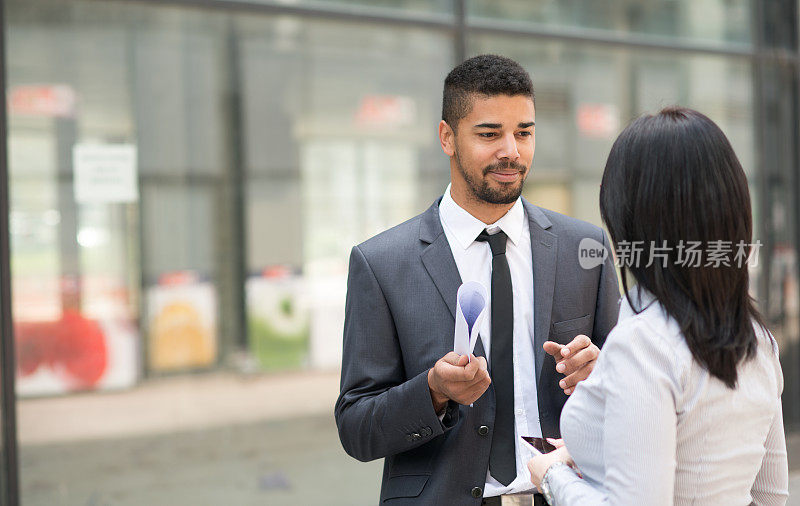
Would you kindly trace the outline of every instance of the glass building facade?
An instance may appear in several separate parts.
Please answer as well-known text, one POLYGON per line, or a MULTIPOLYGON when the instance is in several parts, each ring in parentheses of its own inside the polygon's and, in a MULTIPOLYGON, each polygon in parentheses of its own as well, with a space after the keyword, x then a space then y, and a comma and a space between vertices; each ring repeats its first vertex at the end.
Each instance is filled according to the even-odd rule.
POLYGON ((674 103, 696 108, 717 122, 730 139, 750 179, 757 238, 763 245, 751 274, 753 293, 780 343, 785 377, 784 408, 788 431, 800 427, 798 241, 798 12, 796 2, 783 0, 279 0, 5 0, 4 13, 10 253, 15 385, 4 382, 3 427, 12 419, 12 458, 2 458, 0 477, 20 483, 3 487, 7 504, 312 504, 362 504, 376 501, 381 466, 352 462, 337 445, 331 410, 337 392, 348 256, 351 246, 422 211, 445 189, 450 175, 436 135, 444 76, 454 65, 473 54, 498 53, 517 59, 531 73, 536 91, 537 151, 524 195, 534 203, 599 225, 598 192, 605 159, 615 137, 632 118, 674 103))

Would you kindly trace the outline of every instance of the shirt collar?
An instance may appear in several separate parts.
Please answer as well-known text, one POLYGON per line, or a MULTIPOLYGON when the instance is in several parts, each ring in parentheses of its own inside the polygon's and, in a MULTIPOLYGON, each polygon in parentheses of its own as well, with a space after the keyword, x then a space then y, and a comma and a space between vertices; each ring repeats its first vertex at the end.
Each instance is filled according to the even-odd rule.
POLYGON ((515 246, 519 244, 524 229, 525 211, 520 198, 518 198, 510 210, 502 217, 493 224, 485 224, 460 206, 451 198, 451 185, 448 185, 439 206, 440 215, 443 223, 456 239, 462 249, 467 249, 484 229, 488 229, 490 233, 495 231, 493 229, 498 228, 504 232, 515 246))

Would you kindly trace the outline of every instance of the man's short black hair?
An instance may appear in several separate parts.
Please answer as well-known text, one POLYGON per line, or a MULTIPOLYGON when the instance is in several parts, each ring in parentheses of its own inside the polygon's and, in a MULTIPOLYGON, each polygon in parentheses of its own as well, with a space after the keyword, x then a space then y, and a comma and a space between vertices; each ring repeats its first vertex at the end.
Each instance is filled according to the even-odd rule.
POLYGON ((520 95, 529 96, 533 101, 534 95, 533 85, 529 74, 520 64, 509 58, 497 55, 486 54, 469 58, 454 68, 445 79, 444 85, 442 111, 442 119, 455 130, 458 121, 470 113, 471 107, 472 94, 477 94, 485 96, 507 95, 511 96, 520 95))

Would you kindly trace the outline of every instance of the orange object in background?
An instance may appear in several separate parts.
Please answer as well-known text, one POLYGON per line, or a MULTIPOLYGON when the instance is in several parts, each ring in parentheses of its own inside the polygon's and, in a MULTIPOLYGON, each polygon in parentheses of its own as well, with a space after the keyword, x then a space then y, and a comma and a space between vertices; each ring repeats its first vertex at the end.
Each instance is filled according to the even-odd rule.
POLYGON ((196 308, 189 302, 176 301, 165 305, 155 317, 152 324, 150 339, 150 364, 153 369, 165 371, 212 365, 215 359, 216 351, 210 331, 203 326, 201 317, 196 308))
POLYGON ((165 273, 159 277, 159 284, 148 288, 146 293, 148 321, 146 325, 147 339, 147 365, 150 372, 172 372, 206 368, 215 365, 217 358, 217 333, 216 316, 218 312, 216 289, 212 282, 202 280, 202 276, 193 271, 176 271, 165 273))

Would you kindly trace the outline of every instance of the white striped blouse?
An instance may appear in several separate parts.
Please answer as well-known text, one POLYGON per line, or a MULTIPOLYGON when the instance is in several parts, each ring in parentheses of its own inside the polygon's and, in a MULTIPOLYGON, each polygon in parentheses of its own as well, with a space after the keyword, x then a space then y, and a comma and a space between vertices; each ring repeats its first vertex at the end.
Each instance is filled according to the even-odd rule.
POLYGON ((771 335, 756 326, 759 343, 757 356, 738 367, 738 387, 733 391, 711 375, 694 360, 675 320, 668 317, 653 296, 644 295, 645 310, 636 315, 623 296, 618 324, 609 335, 590 377, 579 384, 562 411, 561 430, 566 446, 582 474, 583 480, 569 467, 559 466, 546 476, 557 506, 605 504, 647 506, 682 504, 725 505, 783 505, 788 498, 788 468, 780 397, 783 387, 783 378, 776 345, 771 335))

